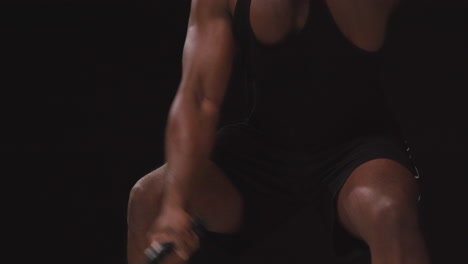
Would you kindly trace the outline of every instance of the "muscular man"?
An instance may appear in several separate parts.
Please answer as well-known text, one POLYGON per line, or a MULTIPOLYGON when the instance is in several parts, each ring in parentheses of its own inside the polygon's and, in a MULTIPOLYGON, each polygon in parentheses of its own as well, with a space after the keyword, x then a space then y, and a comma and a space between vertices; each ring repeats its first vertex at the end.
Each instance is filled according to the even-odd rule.
POLYGON ((418 174, 410 159, 409 148, 399 129, 384 106, 384 98, 378 84, 378 74, 387 21, 398 0, 193 0, 183 55, 183 73, 178 91, 171 107, 166 132, 166 164, 138 180, 131 192, 128 210, 128 259, 130 264, 140 264, 144 259, 143 250, 150 245, 169 241, 175 243, 175 251, 163 262, 170 264, 185 263, 199 247, 199 240, 191 229, 191 218, 197 216, 203 219, 211 232, 234 234, 250 229, 252 237, 263 232, 260 224, 250 224, 262 219, 252 219, 252 212, 275 204, 275 213, 285 217, 293 210, 319 202, 328 206, 331 213, 330 233, 334 237, 340 228, 356 241, 348 245, 348 253, 364 244, 370 252, 373 264, 421 264, 429 261, 418 223, 417 204, 419 200, 418 174), (254 84, 255 104, 250 114, 244 121, 217 130, 220 112, 235 56, 242 56, 254 84), (330 192, 331 202, 321 200, 320 192, 323 188, 330 192))

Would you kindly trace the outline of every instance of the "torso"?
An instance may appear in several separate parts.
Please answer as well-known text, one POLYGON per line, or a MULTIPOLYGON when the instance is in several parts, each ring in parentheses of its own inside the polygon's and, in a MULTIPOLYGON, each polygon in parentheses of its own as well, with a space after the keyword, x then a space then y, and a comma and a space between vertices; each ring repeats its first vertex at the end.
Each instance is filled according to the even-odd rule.
MULTIPOLYGON (((308 152, 321 147, 339 143, 359 136, 394 131, 398 128, 385 106, 383 94, 379 84, 379 71, 387 18, 391 11, 370 7, 372 0, 267 0, 230 0, 230 9, 244 67, 251 81, 250 89, 254 104, 245 122, 260 133, 271 144, 281 145, 287 148, 308 152)), ((381 2, 394 0, 377 0, 381 2)))

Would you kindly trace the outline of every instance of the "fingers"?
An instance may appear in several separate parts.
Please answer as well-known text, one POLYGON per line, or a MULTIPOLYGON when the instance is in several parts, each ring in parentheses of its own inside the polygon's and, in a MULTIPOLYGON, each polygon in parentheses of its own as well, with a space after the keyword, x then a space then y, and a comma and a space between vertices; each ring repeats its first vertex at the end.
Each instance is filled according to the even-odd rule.
MULTIPOLYGON (((171 230, 165 230, 157 233, 156 235, 152 236, 150 247, 154 252, 161 252, 163 243, 173 243, 173 253, 178 256, 181 260, 187 261, 194 252, 199 248, 200 244, 198 236, 191 230, 187 230, 179 232, 175 232, 171 230)), ((152 252, 147 252, 150 254, 152 252)), ((147 256, 149 255, 145 253, 147 256)))
POLYGON ((180 258, 184 260, 188 260, 191 255, 199 248, 200 244, 198 236, 192 231, 184 232, 184 234, 181 234, 178 241, 180 243, 177 243, 174 251, 180 258))

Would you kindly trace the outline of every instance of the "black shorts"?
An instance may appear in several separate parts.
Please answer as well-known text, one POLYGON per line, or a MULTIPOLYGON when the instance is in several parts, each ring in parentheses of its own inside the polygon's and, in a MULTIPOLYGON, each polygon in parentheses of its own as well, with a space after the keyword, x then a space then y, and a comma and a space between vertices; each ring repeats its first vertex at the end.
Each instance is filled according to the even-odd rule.
POLYGON ((245 245, 249 246, 265 238, 270 233, 288 221, 288 218, 305 208, 316 209, 320 214, 324 224, 323 228, 334 254, 345 258, 351 255, 368 254, 368 249, 364 242, 352 237, 338 223, 336 215, 336 195, 352 171, 360 165, 370 160, 378 158, 386 158, 394 160, 405 166, 419 179, 418 173, 411 158, 408 145, 404 138, 395 133, 382 133, 357 137, 347 141, 331 146, 324 147, 307 154, 290 151, 280 147, 272 141, 263 137, 259 131, 244 123, 240 123, 222 127, 217 134, 213 151, 211 155, 212 161, 220 167, 244 197, 244 225, 240 234, 245 245))

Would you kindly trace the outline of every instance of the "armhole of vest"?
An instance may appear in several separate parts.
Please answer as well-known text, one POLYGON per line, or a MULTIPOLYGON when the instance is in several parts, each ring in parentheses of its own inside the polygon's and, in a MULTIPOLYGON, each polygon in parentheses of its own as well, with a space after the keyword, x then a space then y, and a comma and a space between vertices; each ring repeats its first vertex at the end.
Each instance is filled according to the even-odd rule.
POLYGON ((238 37, 238 41, 243 43, 244 44, 248 41, 249 27, 248 23, 249 21, 247 15, 249 15, 250 1, 252 0, 237 0, 236 5, 234 11, 233 22, 235 33, 238 37))

